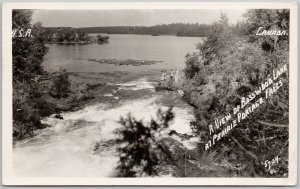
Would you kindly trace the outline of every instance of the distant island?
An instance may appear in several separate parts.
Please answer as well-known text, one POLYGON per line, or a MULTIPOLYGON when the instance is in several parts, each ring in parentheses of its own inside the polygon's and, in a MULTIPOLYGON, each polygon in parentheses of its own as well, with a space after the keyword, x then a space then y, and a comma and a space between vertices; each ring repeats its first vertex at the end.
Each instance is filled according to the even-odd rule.
POLYGON ((207 37, 212 26, 211 25, 195 23, 196 24, 180 23, 175 23, 171 24, 166 24, 151 26, 116 26, 94 27, 75 28, 67 27, 45 27, 46 31, 50 36, 61 31, 65 31, 72 30, 80 35, 77 37, 85 36, 85 34, 94 34, 98 33, 109 34, 131 34, 150 35, 154 36, 165 35, 186 36, 193 37, 207 37))
POLYGON ((81 44, 81 45, 93 43, 104 44, 109 43, 109 36, 105 35, 99 35, 101 34, 95 35, 89 35, 87 32, 81 31, 75 28, 67 27, 65 28, 56 28, 55 30, 47 28, 45 28, 45 33, 46 43, 64 44, 68 44, 72 45, 73 44, 81 44))

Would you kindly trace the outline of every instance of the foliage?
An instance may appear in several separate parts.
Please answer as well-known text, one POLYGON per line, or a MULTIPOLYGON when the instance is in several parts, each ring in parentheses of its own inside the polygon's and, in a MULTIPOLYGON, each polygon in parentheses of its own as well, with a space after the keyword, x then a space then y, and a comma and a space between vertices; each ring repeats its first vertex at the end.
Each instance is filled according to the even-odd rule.
POLYGON ((13 10, 12 15, 12 30, 24 30, 31 29, 34 37, 12 37, 12 56, 13 78, 13 136, 16 138, 21 138, 25 136, 31 135, 33 130, 41 126, 40 119, 40 114, 39 110, 35 108, 37 101, 35 100, 41 98, 42 94, 40 86, 35 81, 38 75, 44 74, 41 64, 48 49, 45 45, 45 42, 42 36, 45 32, 40 23, 31 24, 31 20, 32 12, 27 10, 13 10))
MULTIPOLYGON (((246 15, 246 22, 237 24, 240 26, 229 26, 227 16, 221 15, 220 21, 213 24, 210 34, 205 42, 197 46, 198 52, 193 54, 188 54, 186 58, 186 63, 185 74, 187 78, 185 90, 185 98, 196 107, 195 113, 196 121, 192 122, 192 129, 200 138, 199 149, 200 153, 204 153, 204 142, 210 138, 210 134, 208 125, 214 123, 214 119, 226 115, 235 107, 240 104, 241 97, 246 96, 251 92, 258 88, 265 79, 271 76, 274 69, 280 67, 288 63, 288 37, 281 36, 277 38, 269 37, 259 38, 252 33, 261 26, 267 29, 272 28, 288 29, 289 13, 287 10, 249 10, 246 15)), ((288 153, 281 153, 281 168, 271 174, 266 174, 266 168, 261 164, 266 160, 274 158, 280 151, 287 149, 288 135, 288 128, 276 127, 276 124, 281 124, 288 125, 288 74, 284 74, 281 78, 283 86, 270 98, 223 138, 220 143, 213 147, 210 152, 215 154, 214 161, 219 163, 225 160, 235 164, 244 164, 244 172, 251 176, 270 176, 274 177, 283 176, 287 176, 287 169, 288 153)), ((242 177, 242 171, 238 174, 242 177)))
POLYGON ((24 29, 22 30, 28 29, 32 29, 34 37, 14 37, 12 40, 13 72, 13 80, 16 81, 28 82, 33 79, 36 74, 42 74, 42 68, 41 63, 43 62, 44 56, 47 52, 48 48, 45 46, 45 42, 42 36, 43 36, 45 30, 41 27, 41 23, 37 23, 33 25, 30 24, 31 20, 32 12, 27 10, 13 10, 12 18, 13 22, 12 28, 13 30, 24 29))
POLYGON ((97 35, 97 42, 100 44, 108 43, 109 41, 109 36, 107 36, 97 35))
POLYGON ((269 45, 270 49, 266 49, 264 50, 269 50, 275 48, 276 44, 281 41, 288 41, 288 35, 270 36, 264 36, 264 38, 262 38, 256 35, 256 32, 259 27, 263 27, 263 29, 270 30, 278 30, 282 31, 285 30, 289 33, 289 22, 290 18, 289 14, 290 14, 289 10, 285 9, 252 9, 254 10, 250 10, 244 15, 247 19, 247 27, 248 29, 247 34, 248 34, 251 41, 259 41, 262 46, 263 44, 262 48, 264 48, 263 46, 269 45))
POLYGON ((28 83, 14 82, 13 85, 13 135, 14 139, 22 139, 33 135, 35 130, 43 127, 40 121, 41 117, 48 116, 52 113, 55 107, 52 103, 48 102, 43 96, 43 94, 40 84, 33 82, 28 83))
POLYGON ((51 95, 57 98, 67 97, 69 92, 70 92, 70 83, 67 71, 64 69, 60 68, 56 78, 55 76, 52 89, 50 92, 51 95))
POLYGON ((62 27, 58 28, 46 28, 45 27, 46 33, 44 36, 47 42, 50 43, 84 43, 82 44, 88 43, 92 43, 93 41, 92 37, 87 34, 86 32, 80 31, 78 29, 69 27, 62 27))
MULTIPOLYGON (((46 41, 44 36, 48 34, 47 33, 40 23, 31 24, 32 11, 26 10, 13 10, 12 15, 12 30, 24 30, 31 29, 33 37, 12 37, 12 56, 13 78, 13 135, 14 139, 22 139, 33 135, 36 129, 45 128, 41 123, 41 117, 48 116, 54 112, 56 107, 54 103, 47 100, 48 93, 45 87, 39 83, 40 78, 49 78, 49 75, 43 69, 42 64, 44 57, 48 50, 46 46, 46 41)), ((66 93, 69 89, 69 84, 67 74, 62 71, 55 79, 55 89, 61 88, 62 89, 56 90, 58 97, 65 97, 66 93)))
POLYGON ((146 124, 141 120, 138 121, 129 114, 127 118, 121 118, 120 123, 123 127, 117 131, 117 132, 120 137, 117 141, 120 145, 118 151, 120 155, 120 159, 119 164, 117 168, 119 172, 117 176, 125 177, 148 176, 153 176, 157 175, 157 167, 159 164, 159 155, 163 152, 163 148, 159 141, 162 133, 168 128, 170 122, 173 120, 174 116, 172 112, 172 108, 170 108, 165 112, 163 112, 159 109, 157 113, 157 120, 152 119, 149 123, 146 124))

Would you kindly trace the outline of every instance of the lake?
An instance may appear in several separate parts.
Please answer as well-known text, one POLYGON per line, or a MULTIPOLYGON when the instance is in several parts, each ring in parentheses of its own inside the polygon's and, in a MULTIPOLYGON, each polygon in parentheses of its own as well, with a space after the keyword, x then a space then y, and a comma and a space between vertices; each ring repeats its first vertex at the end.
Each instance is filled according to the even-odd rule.
POLYGON ((185 65, 184 61, 186 54, 195 51, 198 43, 202 42, 204 38, 196 37, 159 36, 141 35, 110 34, 110 40, 108 44, 98 45, 100 44, 78 45, 69 45, 49 44, 49 51, 45 57, 45 60, 43 64, 44 68, 49 71, 56 71, 60 65, 71 72, 101 72, 142 70, 149 69, 183 69, 185 65), (164 62, 153 65, 141 66, 127 66, 129 65, 118 66, 105 64, 101 64, 84 60, 78 60, 78 58, 85 59, 125 59, 148 60, 154 60, 162 61, 164 62))

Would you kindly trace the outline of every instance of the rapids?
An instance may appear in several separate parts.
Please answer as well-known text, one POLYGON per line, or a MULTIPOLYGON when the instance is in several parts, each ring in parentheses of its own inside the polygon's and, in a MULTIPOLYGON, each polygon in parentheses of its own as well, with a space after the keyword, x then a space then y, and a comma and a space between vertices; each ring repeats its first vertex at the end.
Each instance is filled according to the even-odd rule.
MULTIPOLYGON (((118 104, 114 106, 104 103, 89 105, 78 111, 61 113, 63 120, 57 119, 53 116, 48 117, 42 120, 42 122, 52 126, 39 131, 35 137, 17 142, 14 146, 14 172, 17 176, 52 177, 108 177, 114 175, 116 166, 118 162, 118 157, 116 151, 116 146, 110 142, 117 137, 114 131, 121 126, 118 122, 120 118, 126 116, 130 112, 132 116, 145 122, 150 120, 152 116, 154 119, 159 108, 165 110, 172 104, 175 118, 170 126, 169 130, 174 130, 179 133, 191 134, 189 123, 193 118, 192 109, 180 99, 180 95, 171 95, 166 92, 162 93, 154 93, 154 83, 142 78, 130 82, 110 84, 118 86, 118 92, 129 91, 133 93, 137 93, 141 90, 147 90, 153 95, 147 95, 141 98, 125 100, 113 94, 102 94, 107 97, 118 99, 118 104)), ((189 142, 185 141, 183 145, 189 148, 194 148, 189 142)))

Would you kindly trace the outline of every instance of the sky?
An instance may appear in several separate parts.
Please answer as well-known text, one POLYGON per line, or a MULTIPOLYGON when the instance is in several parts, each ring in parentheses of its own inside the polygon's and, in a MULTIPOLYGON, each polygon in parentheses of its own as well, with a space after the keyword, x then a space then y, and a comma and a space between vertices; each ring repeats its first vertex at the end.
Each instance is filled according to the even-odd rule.
POLYGON ((42 22, 43 26, 48 27, 86 27, 109 26, 150 26, 162 24, 179 23, 204 23, 209 24, 219 19, 221 12, 226 14, 229 18, 230 23, 235 23, 238 21, 243 19, 243 14, 247 11, 244 9, 236 10, 201 10, 196 10, 34 10, 33 19, 33 23, 38 22, 42 22))

